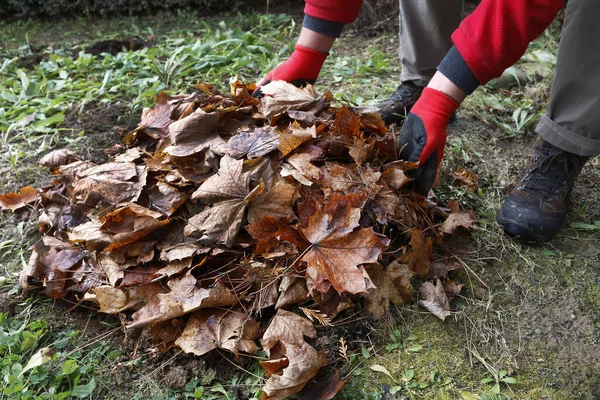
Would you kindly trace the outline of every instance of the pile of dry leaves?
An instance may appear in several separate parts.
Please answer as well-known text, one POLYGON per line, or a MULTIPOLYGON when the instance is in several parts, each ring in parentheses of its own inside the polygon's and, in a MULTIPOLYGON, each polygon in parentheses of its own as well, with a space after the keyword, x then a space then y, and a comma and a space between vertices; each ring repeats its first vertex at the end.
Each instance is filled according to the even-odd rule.
MULTIPOLYGON (((413 276, 420 277, 421 304, 443 319, 449 314, 448 298, 461 289, 445 275, 460 264, 434 261, 433 248, 458 227, 473 228, 473 213, 459 210, 457 203, 441 207, 408 189, 416 164, 397 160, 394 133, 386 128, 378 114, 347 107, 331 107, 331 92, 319 97, 311 86, 301 89, 283 82, 274 82, 263 88, 266 97, 259 100, 249 95, 254 88, 232 79, 230 97, 207 85, 197 85, 198 92, 184 96, 159 95, 153 108, 144 110, 139 127, 123 137, 123 143, 106 150, 112 161, 97 166, 66 150, 56 150, 40 160, 56 178, 52 185, 33 192, 31 188, 0 196, 1 207, 15 209, 34 202, 41 212, 38 224, 44 236, 34 247, 28 267, 21 274, 21 285, 27 289, 43 288, 44 293, 57 299, 67 296, 98 304, 100 312, 114 314, 132 311, 127 328, 147 327, 164 350, 175 346, 199 356, 216 349, 228 350, 238 358, 262 349, 269 358, 261 362, 268 378, 264 386, 265 398, 280 399, 301 391, 325 363, 326 356, 308 343, 317 336, 313 323, 334 324, 337 315, 360 304, 365 314, 378 320, 386 315, 392 303, 399 306, 413 298, 413 276)), ((312 394, 313 398, 330 398, 343 385, 338 379, 330 393, 312 394)))

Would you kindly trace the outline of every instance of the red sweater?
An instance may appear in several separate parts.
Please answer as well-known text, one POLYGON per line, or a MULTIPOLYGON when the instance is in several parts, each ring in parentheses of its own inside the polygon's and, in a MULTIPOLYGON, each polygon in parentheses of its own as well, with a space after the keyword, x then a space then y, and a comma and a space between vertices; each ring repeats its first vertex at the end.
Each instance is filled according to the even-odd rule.
MULTIPOLYGON (((516 62, 525 52, 529 43, 542 33, 553 20, 558 12, 564 5, 565 0, 483 0, 473 13, 466 18, 452 35, 452 39, 458 51, 480 84, 485 84, 491 79, 501 75, 504 70, 516 62)), ((359 0, 306 0, 305 15, 325 20, 342 23, 349 23, 354 21, 357 16, 363 1, 359 0)))

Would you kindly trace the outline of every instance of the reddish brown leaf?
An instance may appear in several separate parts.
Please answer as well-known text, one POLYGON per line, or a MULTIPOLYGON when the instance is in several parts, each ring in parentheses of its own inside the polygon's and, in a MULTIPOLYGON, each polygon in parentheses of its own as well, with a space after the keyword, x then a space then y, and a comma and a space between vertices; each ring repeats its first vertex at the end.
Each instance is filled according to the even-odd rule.
POLYGON ((175 345, 175 341, 180 337, 186 325, 181 320, 177 319, 173 319, 167 321, 161 322, 151 326, 150 330, 150 334, 160 350, 163 352, 167 351, 175 345))
POLYGON ((356 136, 360 134, 360 116, 354 113, 351 108, 344 106, 337 111, 334 122, 331 129, 331 134, 334 136, 340 136, 345 135, 356 136))
POLYGON ((373 146, 373 140, 366 140, 355 136, 353 138, 354 144, 349 147, 349 153, 353 160, 355 161, 356 165, 361 166, 372 158, 373 146))
POLYGON ((411 237, 410 248, 407 253, 402 255, 399 260, 408 263, 409 268, 422 278, 425 278, 428 274, 433 256, 433 240, 429 237, 425 238, 424 232, 413 228, 410 232, 411 237))
POLYGON ((448 298, 449 301, 452 301, 453 298, 461 292, 463 285, 464 284, 460 284, 448 278, 444 280, 444 289, 448 298))
POLYGON ((157 103, 153 108, 144 108, 142 114, 141 121, 139 127, 145 131, 147 135, 156 139, 165 138, 168 134, 168 128, 170 124, 174 122, 171 118, 171 107, 167 102, 169 97, 164 92, 160 92, 156 99, 157 103))
POLYGON ((458 204, 454 202, 455 203, 449 205, 452 210, 451 214, 448 217, 442 224, 440 227, 440 231, 445 234, 451 234, 455 232, 458 227, 461 227, 469 230, 475 228, 476 217, 474 211, 460 211, 458 208, 458 204))
POLYGON ((8 209, 14 211, 21 208, 26 206, 26 205, 34 203, 37 197, 37 193, 36 189, 30 186, 27 186, 20 189, 18 193, 12 192, 4 194, 0 194, 0 207, 5 210, 8 209))
POLYGON ((346 196, 336 196, 309 218, 307 227, 299 229, 306 239, 310 242, 310 246, 305 252, 302 260, 307 263, 306 277, 309 291, 315 289, 321 292, 327 292, 331 284, 339 293, 346 292, 354 294, 366 291, 373 286, 368 276, 360 265, 376 262, 379 256, 389 243, 389 239, 383 235, 377 234, 370 228, 358 228, 361 210, 348 204, 355 198, 346 196))
POLYGON ((331 376, 328 379, 309 383, 299 394, 297 398, 299 400, 332 400, 348 380, 340 380, 339 371, 337 368, 331 376))
POLYGON ((279 241, 276 235, 280 228, 280 221, 276 218, 268 216, 264 216, 258 221, 246 227, 251 236, 258 241, 255 250, 255 254, 261 254, 270 252, 276 247, 279 241))

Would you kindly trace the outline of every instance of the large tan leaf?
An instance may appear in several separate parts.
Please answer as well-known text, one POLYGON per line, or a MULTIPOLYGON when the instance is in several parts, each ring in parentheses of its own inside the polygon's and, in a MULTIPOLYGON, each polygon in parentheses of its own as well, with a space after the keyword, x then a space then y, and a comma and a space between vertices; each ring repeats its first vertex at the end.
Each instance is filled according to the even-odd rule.
POLYGON ((310 245, 301 259, 307 264, 306 274, 309 292, 315 289, 323 293, 328 291, 331 284, 339 293, 346 292, 354 294, 368 291, 373 286, 367 274, 361 264, 375 263, 389 243, 389 239, 383 235, 375 233, 372 228, 359 228, 361 209, 354 207, 352 203, 356 201, 354 196, 334 196, 325 206, 318 209, 308 220, 308 227, 299 229, 310 245))
POLYGON ((181 336, 175 341, 175 345, 179 347, 185 352, 200 356, 218 348, 230 351, 237 356, 240 351, 249 354, 254 354, 258 349, 253 339, 258 335, 260 324, 239 311, 228 310, 206 309, 192 314, 181 336))
POLYGON ((319 99, 312 85, 308 85, 304 88, 299 88, 285 81, 273 81, 268 84, 261 87, 261 90, 264 96, 261 100, 261 109, 263 114, 268 118, 282 113, 288 110, 302 110, 316 102, 319 99))
POLYGON ((170 124, 174 122, 171 118, 171 107, 168 103, 169 97, 164 92, 160 92, 156 98, 157 104, 151 108, 144 108, 142 114, 141 120, 139 127, 145 131, 147 135, 156 139, 165 138, 168 134, 168 128, 170 124))
POLYGON ((107 207, 114 207, 130 201, 135 201, 139 196, 146 183, 146 168, 142 166, 137 166, 133 163, 130 162, 126 163, 108 163, 92 167, 80 173, 84 177, 74 182, 73 189, 73 194, 82 199, 85 205, 94 207, 99 203, 107 207))
POLYGON ((325 175, 321 182, 321 186, 330 188, 337 192, 341 192, 345 194, 356 194, 363 195, 368 198, 374 198, 377 193, 383 188, 378 184, 381 174, 368 166, 362 167, 357 167, 356 164, 342 164, 328 162, 324 167, 325 175))

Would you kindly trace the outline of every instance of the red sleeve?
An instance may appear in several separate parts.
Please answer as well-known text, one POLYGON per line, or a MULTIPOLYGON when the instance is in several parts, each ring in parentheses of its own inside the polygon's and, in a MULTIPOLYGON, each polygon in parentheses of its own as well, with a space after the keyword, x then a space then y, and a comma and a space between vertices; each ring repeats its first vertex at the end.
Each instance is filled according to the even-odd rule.
POLYGON ((564 4, 565 0, 483 0, 473 13, 464 20, 453 34, 452 39, 457 49, 481 84, 485 84, 490 80, 501 75, 504 70, 514 64, 525 52, 529 43, 537 37, 548 27, 564 4))
POLYGON ((305 0, 305 6, 304 13, 309 16, 323 20, 341 23, 352 23, 357 17, 363 2, 363 0, 305 0))

